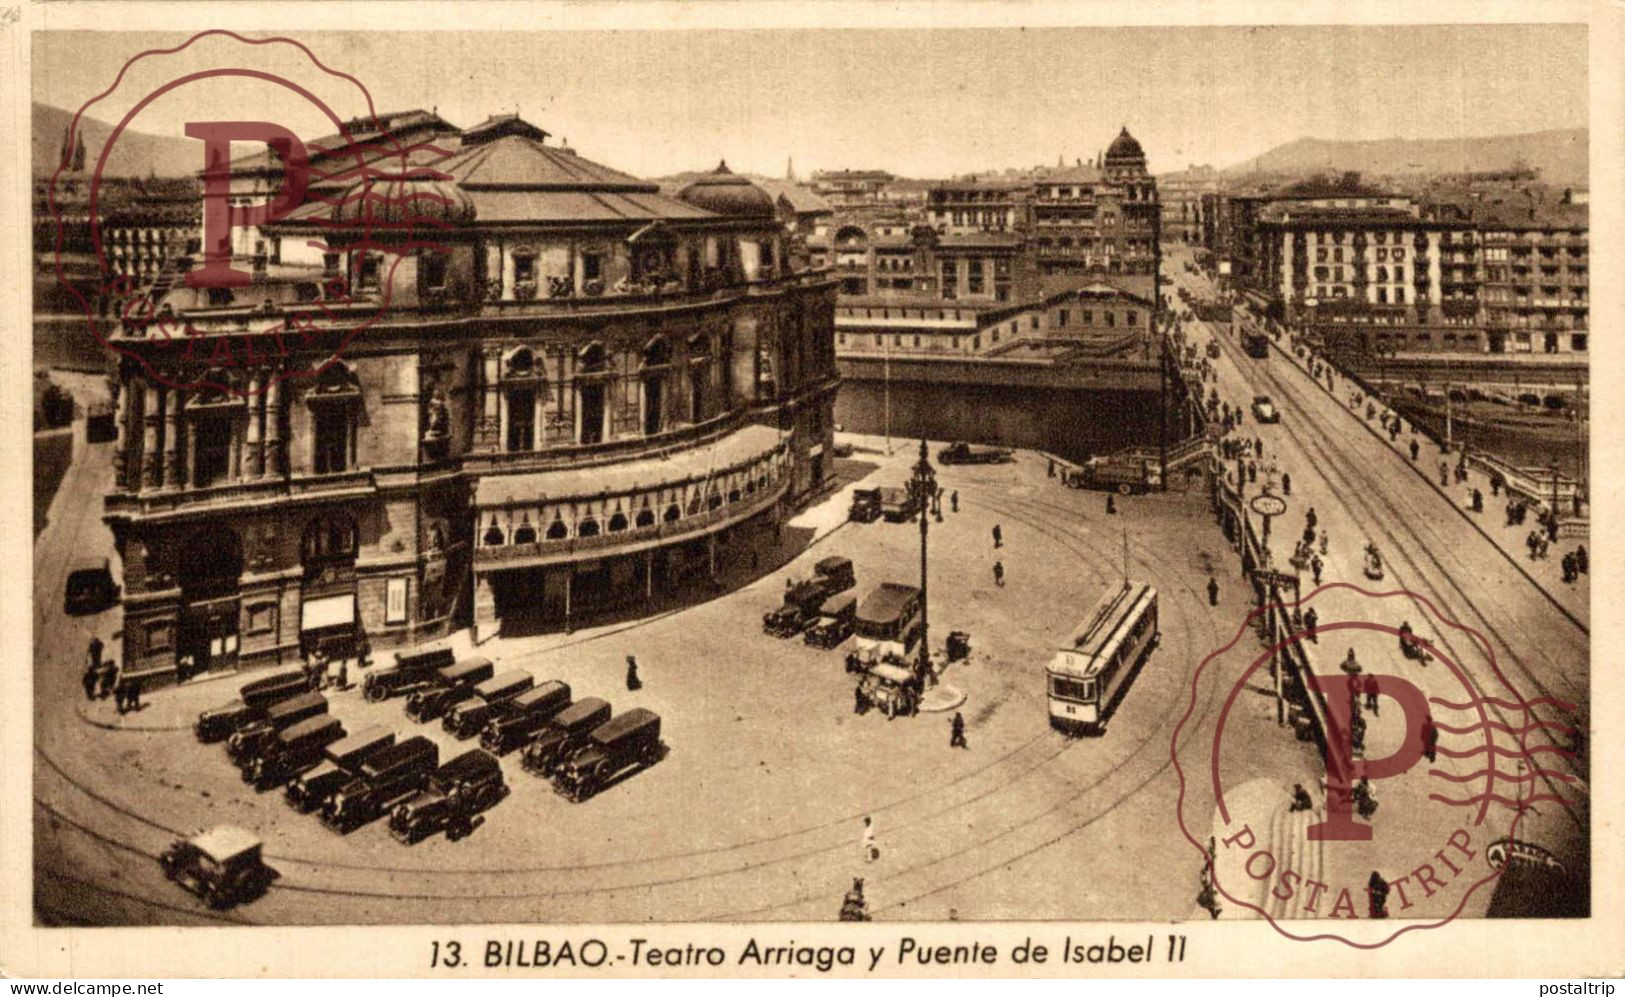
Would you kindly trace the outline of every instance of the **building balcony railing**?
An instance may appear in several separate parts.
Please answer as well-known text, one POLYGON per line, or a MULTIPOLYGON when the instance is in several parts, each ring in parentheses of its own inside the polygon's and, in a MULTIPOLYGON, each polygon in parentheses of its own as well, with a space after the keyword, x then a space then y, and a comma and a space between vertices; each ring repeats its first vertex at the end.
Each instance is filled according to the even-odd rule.
POLYGON ((683 517, 673 522, 660 522, 644 527, 632 527, 616 532, 605 532, 589 537, 577 537, 520 544, 483 545, 474 547, 473 558, 476 570, 539 566, 636 552, 711 533, 772 508, 788 490, 791 478, 785 473, 773 484, 752 495, 742 495, 739 501, 722 503, 718 507, 683 517))
POLYGON ((163 516, 221 508, 240 508, 247 505, 303 499, 321 500, 371 494, 376 491, 376 481, 372 469, 365 468, 329 474, 277 475, 244 479, 201 487, 178 486, 125 489, 109 493, 103 506, 108 514, 132 517, 163 516))

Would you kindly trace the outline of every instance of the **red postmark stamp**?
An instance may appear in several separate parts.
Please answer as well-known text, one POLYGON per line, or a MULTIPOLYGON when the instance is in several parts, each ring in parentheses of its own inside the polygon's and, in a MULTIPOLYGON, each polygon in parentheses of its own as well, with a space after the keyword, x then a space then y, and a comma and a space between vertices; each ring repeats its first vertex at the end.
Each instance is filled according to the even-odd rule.
POLYGON ((1171 743, 1180 783, 1177 816, 1183 833, 1203 859, 1200 903, 1210 914, 1266 918, 1285 938, 1337 941, 1359 948, 1378 948, 1411 931, 1440 927, 1467 911, 1501 875, 1511 854, 1544 851, 1525 837, 1526 822, 1542 811, 1578 821, 1573 809, 1584 785, 1571 770, 1574 705, 1545 695, 1528 701, 1513 689, 1490 641, 1421 595, 1405 591, 1375 592, 1342 582, 1323 586, 1296 603, 1273 603, 1251 611, 1232 640, 1203 659, 1193 680, 1189 704, 1171 743))
POLYGON ((389 312, 396 268, 407 257, 448 252, 435 236, 447 226, 449 199, 438 182, 447 179, 429 165, 451 153, 430 141, 402 142, 382 121, 364 84, 326 64, 301 42, 285 37, 249 38, 229 30, 200 32, 174 48, 145 50, 130 57, 107 88, 84 103, 73 116, 69 139, 90 116, 110 121, 112 131, 85 178, 65 160, 50 180, 48 199, 56 229, 57 280, 77 299, 91 333, 107 349, 143 367, 146 377, 172 388, 239 395, 268 391, 281 380, 317 377, 337 361, 357 336, 378 324, 389 312), (140 130, 155 104, 183 100, 190 106, 254 109, 237 117, 188 119, 181 130, 198 148, 197 222, 186 235, 153 252, 154 231, 111 226, 102 210, 111 184, 107 163, 126 130, 140 130), (88 241, 99 279, 91 288, 69 279, 64 255, 72 237, 61 207, 63 188, 82 181, 88 186, 88 241), (331 126, 332 137, 306 142, 288 124, 264 119, 266 101, 331 126), (132 271, 130 241, 148 257, 132 271), (341 116, 335 106, 361 112, 341 116))

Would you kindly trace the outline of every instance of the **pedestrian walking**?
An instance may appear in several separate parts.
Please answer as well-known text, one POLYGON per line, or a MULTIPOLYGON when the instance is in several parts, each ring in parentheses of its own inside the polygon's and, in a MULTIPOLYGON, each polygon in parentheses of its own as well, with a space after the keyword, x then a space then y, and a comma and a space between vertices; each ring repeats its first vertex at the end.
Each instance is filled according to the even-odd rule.
POLYGON ((132 676, 125 681, 127 702, 126 702, 127 711, 134 712, 141 710, 140 698, 142 687, 141 679, 132 676))
POLYGON ((1218 606, 1219 588, 1216 579, 1210 576, 1207 586, 1207 590, 1210 603, 1210 606, 1218 606))
POLYGON ((1543 560, 1548 558, 1549 542, 1546 537, 1537 535, 1538 552, 1537 558, 1543 560))
POLYGON ((951 722, 950 748, 969 748, 965 735, 965 723, 961 712, 956 711, 951 722))
POLYGON ((1352 753, 1358 757, 1363 757, 1366 731, 1366 721, 1355 711, 1350 717, 1350 745, 1352 753))
POLYGON ((1437 746, 1439 735, 1438 729, 1430 714, 1424 720, 1421 730, 1421 737, 1422 751, 1429 762, 1434 762, 1436 758, 1437 746))
POLYGON ((1498 497, 1505 482, 1504 478, 1500 472, 1496 471, 1490 476, 1490 483, 1493 495, 1498 497))
POLYGON ((1483 513, 1484 501, 1482 493, 1480 489, 1474 487, 1472 494, 1471 508, 1474 513, 1483 513))
POLYGON ((861 842, 865 861, 873 862, 880 856, 876 843, 876 833, 873 818, 866 815, 863 819, 863 825, 861 842))
POLYGON ((113 694, 118 676, 118 671, 116 663, 110 659, 103 661, 99 671, 99 677, 97 699, 107 699, 113 694))
POLYGON ((82 677, 82 682, 87 701, 95 701, 97 697, 97 691, 100 680, 100 663, 88 665, 82 677))
POLYGON ((1370 710, 1373 716, 1380 716, 1379 701, 1379 687, 1377 677, 1373 674, 1366 677, 1363 688, 1366 708, 1370 710))
POLYGON ((1369 918, 1374 919, 1384 919, 1388 917, 1386 902, 1390 890, 1390 886, 1377 871, 1373 871, 1368 882, 1367 890, 1369 901, 1369 918))
POLYGON ((1319 537, 1319 553, 1324 556, 1328 553, 1329 543, 1329 538, 1327 530, 1321 530, 1319 537))
MULTIPOLYGON (((854 713, 860 715, 864 713, 868 705, 862 689, 861 685, 854 685, 854 713)), ((852 671, 851 667, 847 670, 852 671)))
POLYGON ((994 548, 997 549, 1002 547, 1002 530, 1000 524, 995 524, 992 528, 992 536, 994 548))
POLYGON ((995 561, 993 568, 993 574, 997 587, 1004 587, 1004 569, 1002 561, 995 561))
POLYGON ((343 684, 347 676, 345 667, 346 659, 343 655, 335 655, 329 661, 327 666, 326 683, 329 688, 341 690, 345 688, 343 684))
POLYGON ((626 666, 627 664, 625 683, 628 691, 636 692, 642 688, 642 684, 639 674, 637 662, 633 655, 626 655, 626 666))
POLYGON ((1558 538, 1559 523, 1555 512, 1550 515, 1546 528, 1548 537, 1551 542, 1556 542, 1558 538))
POLYGON ((839 916, 839 920, 843 922, 866 922, 870 920, 864 893, 864 879, 854 877, 852 889, 847 892, 843 900, 839 916))
POLYGON ((1575 562, 1578 574, 1588 574, 1589 563, 1587 550, 1584 545, 1579 545, 1575 551, 1575 562))
POLYGON ((1290 496, 1291 492, 1291 477, 1289 472, 1282 472, 1281 479, 1283 495, 1290 496))
POLYGON ((1312 606, 1303 616, 1303 623, 1307 633, 1308 639, 1313 642, 1318 643, 1318 634, 1315 632, 1318 625, 1318 614, 1312 606))
POLYGON ((1249 483, 1256 483, 1258 470, 1256 461, 1250 461, 1248 465, 1248 479, 1249 483))
POLYGON ((1318 519, 1314 507, 1310 506, 1305 515, 1306 526, 1312 531, 1317 525, 1318 519))
POLYGON ((1563 581, 1566 583, 1571 584, 1575 581, 1576 573, 1574 562, 1574 554, 1571 552, 1565 554, 1561 562, 1563 581))
POLYGON ((957 490, 954 490, 951 494, 951 501, 952 511, 956 514, 959 510, 959 500, 957 490))
POLYGON ((1324 563, 1320 557, 1317 555, 1312 557, 1311 562, 1311 566, 1315 585, 1321 584, 1324 563))
POLYGON ((1048 458, 1048 477, 1054 478, 1056 470, 1055 466, 1055 462, 1053 458, 1048 458))
POLYGON ((1117 511, 1115 504, 1115 496, 1109 493, 1108 494, 1106 500, 1106 515, 1115 515, 1117 511))
POLYGON ((1410 442, 1410 452, 1413 463, 1417 461, 1420 448, 1418 443, 1414 438, 1410 442))
POLYGON ((1449 483, 1449 467, 1447 461, 1441 460, 1439 464, 1439 482, 1441 487, 1448 487, 1449 483))
POLYGON ((87 646, 87 653, 90 669, 97 670, 101 667, 104 645, 98 636, 92 636, 87 646))
POLYGON ((1538 555, 1539 537, 1536 532, 1530 531, 1526 537, 1526 546, 1529 551, 1530 560, 1535 560, 1538 555))

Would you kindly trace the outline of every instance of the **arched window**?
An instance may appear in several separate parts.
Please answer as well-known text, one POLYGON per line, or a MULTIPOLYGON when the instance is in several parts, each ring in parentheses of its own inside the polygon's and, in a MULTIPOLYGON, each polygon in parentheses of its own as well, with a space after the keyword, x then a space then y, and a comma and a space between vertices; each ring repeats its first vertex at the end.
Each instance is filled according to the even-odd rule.
POLYGON ((535 528, 526 521, 515 529, 513 541, 516 544, 532 544, 537 542, 537 536, 535 528))
POLYGON ((678 504, 672 503, 667 506, 664 513, 663 518, 666 523, 673 523, 679 520, 681 514, 678 504))
POLYGON ((313 423, 312 468, 317 475, 340 472, 355 466, 356 448, 356 427, 362 396, 357 375, 348 365, 335 360, 319 373, 312 388, 306 396, 313 423))
POLYGON ((580 537, 587 538, 597 536, 600 531, 599 525, 595 519, 589 516, 578 525, 577 534, 580 537))
POLYGON ((608 525, 608 531, 611 533, 617 533, 625 531, 628 527, 628 520, 624 514, 618 511, 611 516, 608 525))
POLYGON ((645 435, 655 435, 661 431, 665 422, 665 392, 672 356, 672 349, 669 341, 663 337, 656 337, 645 346, 643 353, 643 431, 645 435))
POLYGON ((578 444, 592 444, 602 442, 606 432, 606 384, 608 368, 607 356, 602 343, 594 342, 583 348, 578 355, 577 386, 577 408, 579 421, 578 444))
POLYGON ((505 537, 503 532, 493 517, 493 519, 482 537, 482 541, 485 546, 499 546, 504 543, 505 537))
POLYGON ((635 522, 637 528, 641 529, 650 527, 654 525, 655 519, 653 512, 649 508, 645 507, 638 512, 635 522))
POLYGON ((556 517, 549 526, 545 536, 549 540, 560 540, 565 539, 568 535, 568 530, 562 520, 556 517))
POLYGON ((319 566, 338 561, 353 561, 357 555, 358 545, 358 531, 355 521, 347 515, 335 514, 312 519, 305 528, 302 541, 302 560, 306 566, 319 566))

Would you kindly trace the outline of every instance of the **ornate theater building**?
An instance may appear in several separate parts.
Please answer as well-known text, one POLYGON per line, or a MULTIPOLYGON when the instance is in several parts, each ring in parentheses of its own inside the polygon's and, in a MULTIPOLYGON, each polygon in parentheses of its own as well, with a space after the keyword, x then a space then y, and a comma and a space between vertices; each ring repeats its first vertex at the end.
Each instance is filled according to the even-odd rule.
POLYGON ((472 625, 479 641, 508 628, 567 627, 612 609, 636 614, 658 597, 771 539, 786 508, 819 489, 829 475, 836 380, 833 334, 835 286, 822 270, 794 270, 771 196, 722 167, 667 197, 654 185, 589 161, 515 116, 435 139, 445 150, 430 179, 367 175, 345 191, 257 229, 240 288, 188 288, 186 258, 145 291, 151 307, 119 326, 116 480, 105 506, 125 565, 125 665, 153 677, 245 664, 291 661, 319 640, 365 638, 376 651, 472 625), (375 316, 351 337, 334 317, 375 316))

